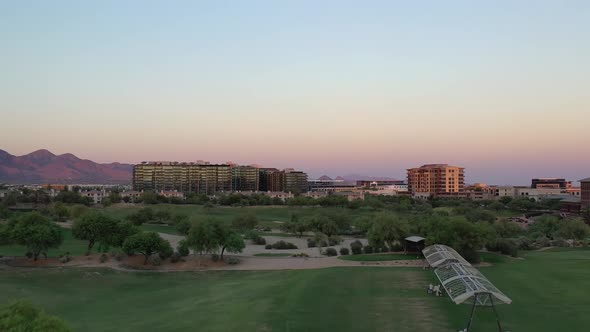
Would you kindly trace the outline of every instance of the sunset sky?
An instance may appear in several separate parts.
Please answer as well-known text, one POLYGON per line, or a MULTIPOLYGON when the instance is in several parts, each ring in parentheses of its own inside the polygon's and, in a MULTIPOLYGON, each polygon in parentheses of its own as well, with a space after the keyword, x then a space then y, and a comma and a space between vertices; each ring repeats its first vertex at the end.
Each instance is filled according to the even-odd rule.
POLYGON ((527 184, 532 177, 565 177, 573 181, 590 176, 590 1, 313 1, 0 1, 0 148, 18 156, 44 147, 55 153, 69 152, 98 162, 158 160, 233 162, 302 169, 313 177, 354 173, 405 178, 405 169, 427 163, 446 163, 466 167, 467 181, 497 184, 527 184))

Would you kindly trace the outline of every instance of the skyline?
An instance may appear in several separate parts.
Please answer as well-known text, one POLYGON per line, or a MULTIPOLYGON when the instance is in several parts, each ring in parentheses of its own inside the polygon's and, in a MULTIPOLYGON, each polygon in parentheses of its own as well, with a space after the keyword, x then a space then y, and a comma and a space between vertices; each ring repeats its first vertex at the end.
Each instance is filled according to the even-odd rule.
POLYGON ((18 156, 44 148, 57 154, 68 153, 99 162, 134 163, 151 160, 233 162, 303 170, 314 176, 356 174, 405 178, 405 169, 431 163, 445 163, 465 167, 467 181, 495 184, 525 184, 535 177, 563 177, 575 181, 590 176, 590 157, 583 145, 590 141, 590 43, 590 3, 583 1, 530 1, 487 4, 462 1, 415 4, 371 1, 356 5, 352 2, 328 1, 318 4, 310 1, 286 2, 259 1, 146 3, 137 1, 84 4, 72 1, 40 2, 0 4, 0 11, 0 129, 0 148, 18 156))

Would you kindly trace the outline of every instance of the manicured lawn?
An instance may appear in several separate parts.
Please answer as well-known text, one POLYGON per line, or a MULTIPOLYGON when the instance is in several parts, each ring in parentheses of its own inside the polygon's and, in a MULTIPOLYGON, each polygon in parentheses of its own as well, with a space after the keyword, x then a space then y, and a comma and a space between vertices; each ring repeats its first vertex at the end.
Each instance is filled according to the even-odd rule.
POLYGON ((260 254, 256 254, 253 256, 266 257, 288 257, 292 255, 293 254, 285 253, 258 253, 260 254))
POLYGON ((451 331, 440 306, 441 298, 426 297, 423 287, 429 277, 424 271, 417 269, 349 268, 333 268, 316 270, 253 272, 165 273, 136 273, 86 269, 26 269, 11 271, 0 271, 2 278, 0 285, 0 302, 5 303, 15 299, 26 298, 41 306, 49 313, 61 316, 77 331, 241 331, 340 331, 451 331))
POLYGON ((381 254, 373 254, 353 255, 339 256, 339 259, 350 261, 366 261, 370 262, 375 261, 381 261, 404 260, 412 260, 419 259, 423 258, 413 254, 398 254, 392 253, 390 254, 385 253, 381 254))
MULTIPOLYGON (((201 331, 399 331, 456 331, 466 326, 470 305, 454 305, 447 297, 427 296, 425 286, 436 279, 432 270, 409 268, 334 268, 314 270, 265 271, 250 272, 240 271, 189 273, 135 273, 96 269, 8 269, 0 266, 0 304, 17 299, 26 298, 43 307, 47 312, 61 316, 77 331, 185 331, 197 328, 201 331)), ((479 270, 513 300, 513 304, 497 306, 506 331, 532 332, 545 331, 586 331, 590 323, 588 294, 590 290, 590 249, 561 249, 526 253, 523 259, 506 259, 490 267, 483 267, 479 270)), ((495 321, 490 309, 477 310, 472 332, 496 331, 495 321)))
POLYGON ((140 229, 145 231, 149 231, 168 234, 176 235, 180 235, 177 230, 173 227, 168 225, 162 224, 144 224, 140 226, 140 229))

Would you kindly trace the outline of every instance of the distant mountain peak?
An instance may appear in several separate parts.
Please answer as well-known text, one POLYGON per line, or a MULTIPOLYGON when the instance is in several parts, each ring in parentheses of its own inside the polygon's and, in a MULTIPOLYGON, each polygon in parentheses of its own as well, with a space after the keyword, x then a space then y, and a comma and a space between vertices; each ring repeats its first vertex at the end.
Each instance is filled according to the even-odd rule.
POLYGON ((330 181, 332 180, 329 176, 325 175, 324 175, 320 177, 319 180, 326 181, 330 181))
POLYGON ((73 184, 93 183, 97 184, 102 183, 130 183, 132 175, 132 165, 116 163, 110 164, 102 164, 87 160, 82 160, 73 154, 69 153, 62 154, 58 156, 45 149, 40 149, 29 154, 18 156, 11 155, 10 153, 0 150, 0 183, 23 184, 33 184, 56 183, 73 184))

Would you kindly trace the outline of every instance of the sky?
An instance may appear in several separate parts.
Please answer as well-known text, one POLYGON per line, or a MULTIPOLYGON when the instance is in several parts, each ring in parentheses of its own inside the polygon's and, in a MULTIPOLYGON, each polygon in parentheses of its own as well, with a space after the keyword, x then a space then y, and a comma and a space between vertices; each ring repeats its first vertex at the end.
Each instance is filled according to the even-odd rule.
POLYGON ((359 174, 405 178, 405 169, 428 163, 445 163, 465 167, 467 181, 494 184, 528 184, 533 177, 564 177, 574 181, 590 175, 590 1, 265 1, 5 1, 0 1, 0 148, 18 156, 43 148, 58 154, 68 152, 100 162, 137 162, 149 160, 232 162, 301 169, 313 176, 359 174))

